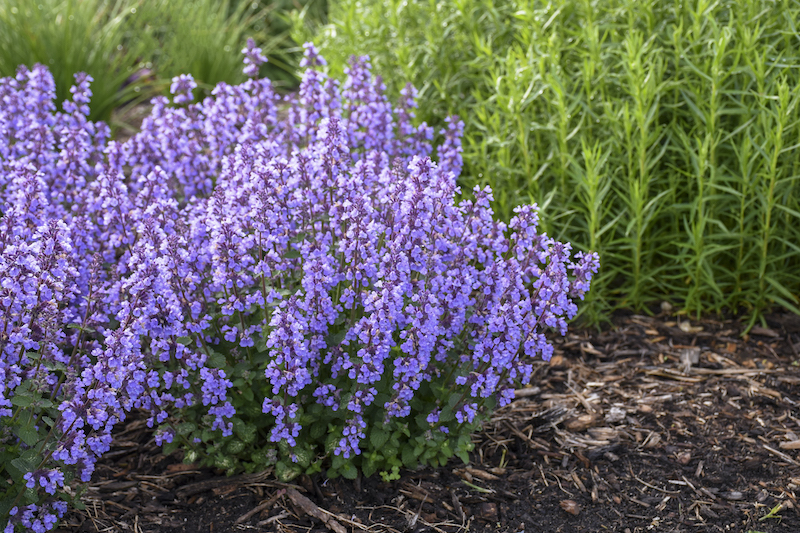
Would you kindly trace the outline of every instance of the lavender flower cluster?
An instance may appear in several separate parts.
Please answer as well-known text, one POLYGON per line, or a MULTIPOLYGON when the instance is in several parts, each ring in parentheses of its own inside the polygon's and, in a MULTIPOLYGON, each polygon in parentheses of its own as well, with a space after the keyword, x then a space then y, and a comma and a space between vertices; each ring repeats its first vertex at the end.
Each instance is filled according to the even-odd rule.
POLYGON ((134 409, 144 410, 160 444, 180 441, 190 447, 206 440, 233 438, 240 422, 268 428, 257 436, 268 450, 287 445, 294 462, 314 405, 339 418, 332 456, 349 459, 359 455, 378 411, 384 428, 418 414, 440 436, 475 421, 488 397, 506 405, 518 384, 529 382, 532 357, 549 358, 553 350, 542 332, 549 327, 563 334, 599 265, 595 254, 571 254, 570 247, 539 233, 536 206, 519 207, 509 225, 493 219, 491 190, 476 188, 471 199, 458 201, 463 122, 450 118, 434 163, 432 127, 414 124, 415 90, 409 85, 396 106, 388 102, 380 78, 372 78, 368 58, 354 58, 343 84, 323 74, 324 61, 310 44, 305 45, 305 74, 297 94, 279 97, 268 80, 254 78, 265 58, 252 42, 243 50, 248 81, 236 87, 220 83, 204 101, 194 103, 195 82, 187 75, 173 79, 171 99, 157 97, 140 133, 123 143, 110 141, 107 125, 88 121, 91 77, 78 73, 72 99, 56 111, 54 82, 46 67, 20 68, 15 77, 0 79, 0 446, 20 457, 4 466, 6 476, 20 482, 0 493, 0 513, 9 518, 5 530, 49 531, 65 511, 70 477, 89 481, 98 458, 110 448, 112 428, 134 409), (413 401, 433 384, 445 393, 418 410, 413 401), (258 404, 257 416, 246 419, 242 401, 258 404), (180 430, 199 413, 199 427, 180 430))

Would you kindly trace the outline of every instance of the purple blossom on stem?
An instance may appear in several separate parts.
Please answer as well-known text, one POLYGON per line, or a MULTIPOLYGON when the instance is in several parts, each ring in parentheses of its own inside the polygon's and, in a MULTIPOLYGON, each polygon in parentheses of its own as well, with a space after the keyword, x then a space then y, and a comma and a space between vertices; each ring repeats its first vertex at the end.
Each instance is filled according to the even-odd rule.
POLYGON ((181 75, 174 77, 170 86, 170 93, 174 95, 173 102, 177 104, 180 104, 192 101, 194 98, 192 91, 197 88, 197 84, 191 74, 181 74, 181 75))
POLYGON ((244 62, 245 66, 243 70, 248 77, 253 78, 258 75, 259 68, 263 63, 267 62, 267 58, 262 53, 262 48, 256 47, 255 42, 251 37, 247 41, 246 46, 242 51, 245 57, 244 62))

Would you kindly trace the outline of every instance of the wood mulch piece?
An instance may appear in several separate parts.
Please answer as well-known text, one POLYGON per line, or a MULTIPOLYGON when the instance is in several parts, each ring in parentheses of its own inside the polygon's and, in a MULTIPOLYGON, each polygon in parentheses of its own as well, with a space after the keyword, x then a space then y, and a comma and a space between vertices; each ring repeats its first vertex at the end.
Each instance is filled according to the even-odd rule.
POLYGON ((128 531, 136 533, 309 532, 531 532, 615 531, 622 532, 800 532, 797 496, 800 491, 800 365, 800 317, 785 314, 768 317, 768 328, 758 327, 742 338, 742 324, 732 320, 679 321, 672 317, 616 316, 612 326, 599 331, 581 331, 556 340, 556 352, 550 363, 537 363, 531 387, 523 389, 509 406, 498 411, 483 432, 474 436, 476 447, 470 466, 454 461, 444 467, 404 471, 398 482, 384 483, 377 476, 353 481, 303 477, 290 484, 278 483, 270 473, 228 477, 180 463, 177 456, 162 456, 141 420, 130 421, 116 436, 111 452, 103 459, 84 499, 86 510, 69 512, 61 533, 128 531))

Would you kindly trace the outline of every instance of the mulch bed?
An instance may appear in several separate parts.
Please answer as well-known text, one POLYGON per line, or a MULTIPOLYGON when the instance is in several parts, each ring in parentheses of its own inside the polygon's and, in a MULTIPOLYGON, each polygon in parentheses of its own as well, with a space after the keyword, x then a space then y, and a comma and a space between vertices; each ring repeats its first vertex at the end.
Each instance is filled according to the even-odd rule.
POLYGON ((387 484, 378 477, 351 480, 302 477, 291 484, 278 483, 270 472, 248 476, 227 477, 180 463, 179 456, 161 456, 142 420, 131 420, 116 436, 112 450, 102 461, 84 499, 86 510, 70 512, 59 532, 125 531, 161 533, 288 532, 462 532, 466 531, 529 532, 617 531, 622 532, 800 532, 797 492, 800 487, 800 387, 800 316, 772 315, 767 328, 757 327, 742 338, 742 323, 731 320, 688 322, 666 316, 652 317, 632 315, 616 317, 609 328, 576 332, 556 341, 556 354, 550 362, 537 364, 532 387, 520 391, 516 400, 495 415, 483 432, 474 436, 476 447, 468 467, 455 460, 445 467, 403 471, 401 480, 387 484))

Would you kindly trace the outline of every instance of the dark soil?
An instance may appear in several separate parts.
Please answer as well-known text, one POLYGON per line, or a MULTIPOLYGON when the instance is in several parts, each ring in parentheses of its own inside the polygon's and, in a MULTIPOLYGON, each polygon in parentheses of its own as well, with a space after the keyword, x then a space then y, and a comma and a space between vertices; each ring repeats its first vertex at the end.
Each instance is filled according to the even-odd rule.
POLYGON ((85 498, 86 510, 70 512, 60 532, 122 531, 168 533, 255 531, 306 532, 407 532, 415 531, 577 532, 800 532, 797 492, 800 487, 800 388, 800 317, 785 315, 770 316, 767 328, 757 327, 742 338, 743 325, 735 321, 678 322, 675 318, 634 316, 615 318, 614 326, 601 332, 583 331, 558 340, 554 360, 536 365, 535 387, 524 389, 510 406, 498 412, 482 433, 474 436, 476 448, 469 466, 453 461, 445 467, 403 471, 401 480, 387 484, 376 477, 353 481, 306 477, 289 484, 278 483, 270 473, 229 478, 181 464, 177 456, 162 457, 141 421, 132 421, 116 435, 113 449, 100 465, 85 498))

